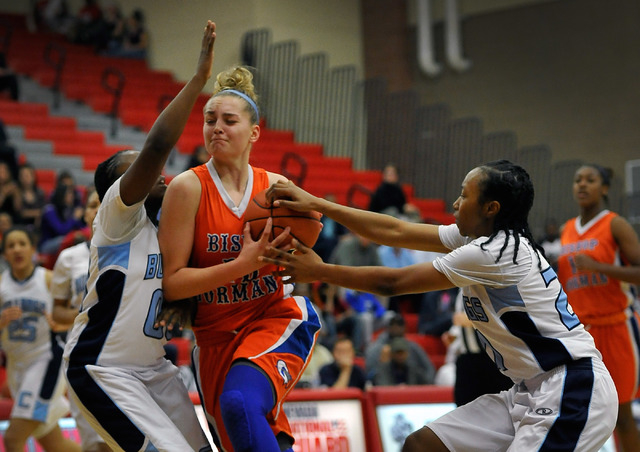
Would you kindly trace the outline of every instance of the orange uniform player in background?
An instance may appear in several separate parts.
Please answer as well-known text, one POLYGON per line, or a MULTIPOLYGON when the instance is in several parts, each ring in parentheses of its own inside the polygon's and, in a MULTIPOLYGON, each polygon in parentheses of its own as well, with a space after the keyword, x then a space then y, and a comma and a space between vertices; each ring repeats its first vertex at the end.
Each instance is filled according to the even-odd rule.
POLYGON ((574 178, 573 195, 580 208, 580 216, 567 221, 562 229, 561 237, 562 249, 558 262, 558 275, 575 313, 591 334, 615 383, 620 404, 616 430, 618 438, 625 452, 640 450, 640 439, 631 408, 631 402, 640 395, 640 316, 633 310, 634 294, 631 285, 640 283, 640 243, 634 230, 624 218, 606 209, 606 199, 610 183, 610 173, 598 165, 585 165, 578 169, 574 178))

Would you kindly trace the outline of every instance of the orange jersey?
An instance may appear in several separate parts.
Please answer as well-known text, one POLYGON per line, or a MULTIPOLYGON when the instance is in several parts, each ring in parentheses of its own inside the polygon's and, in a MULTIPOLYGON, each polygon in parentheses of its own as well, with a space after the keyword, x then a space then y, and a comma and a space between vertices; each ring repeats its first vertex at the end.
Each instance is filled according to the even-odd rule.
MULTIPOLYGON (((281 279, 271 274, 275 267, 270 264, 259 270, 201 295, 198 305, 198 313, 193 329, 198 336, 203 338, 205 330, 212 333, 237 331, 253 320, 263 317, 264 312, 285 296, 281 279)), ((215 175, 210 174, 207 164, 192 169, 199 178, 202 188, 200 204, 195 221, 194 239, 189 266, 201 268, 220 264, 236 258, 239 254, 243 244, 244 209, 242 204, 238 209, 238 213, 234 212, 225 201, 214 180, 215 175)), ((247 201, 269 186, 268 175, 264 169, 252 168, 252 189, 247 201)))
POLYGON ((578 271, 573 260, 576 254, 583 253, 598 261, 614 265, 622 265, 619 253, 619 248, 611 232, 611 221, 617 214, 604 211, 586 225, 580 228, 575 217, 566 223, 561 236, 562 249, 558 262, 558 275, 574 311, 591 334, 615 383, 620 403, 626 403, 640 396, 640 318, 631 308, 633 297, 628 284, 600 273, 587 271, 578 271))
MULTIPOLYGON (((210 291, 200 296, 197 313, 193 328, 198 346, 198 355, 195 361, 202 400, 216 445, 222 451, 232 451, 232 446, 223 424, 219 401, 229 367, 239 360, 249 360, 260 368, 271 381, 275 394, 275 405, 266 418, 275 435, 284 434, 292 438, 291 428, 281 407, 287 395, 295 386, 308 362, 320 328, 319 318, 310 301, 303 298, 290 296, 291 285, 284 285, 281 279, 270 274, 276 267, 269 265, 220 287, 212 287, 210 291)), ((190 262, 191 267, 207 267, 235 259, 240 253, 243 243, 244 211, 250 200, 269 185, 268 175, 264 169, 251 168, 248 188, 239 207, 234 207, 210 162, 193 169, 201 182, 202 192, 194 229, 194 240, 190 262)))
POLYGON ((583 323, 589 324, 594 317, 594 322, 601 321, 606 317, 613 316, 623 313, 633 300, 628 284, 612 278, 600 273, 588 271, 578 271, 573 261, 573 257, 577 254, 584 254, 597 261, 614 265, 621 265, 619 248, 611 232, 611 221, 617 214, 605 211, 584 227, 578 226, 576 218, 569 220, 565 225, 561 235, 562 248, 558 261, 558 277, 574 310, 583 323))

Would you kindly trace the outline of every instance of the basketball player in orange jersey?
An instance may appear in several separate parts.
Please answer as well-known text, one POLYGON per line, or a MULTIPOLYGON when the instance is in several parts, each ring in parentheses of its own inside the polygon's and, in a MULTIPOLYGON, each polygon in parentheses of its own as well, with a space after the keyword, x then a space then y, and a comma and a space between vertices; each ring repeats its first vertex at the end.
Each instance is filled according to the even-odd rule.
MULTIPOLYGON (((254 242, 244 221, 244 212, 249 202, 256 194, 284 177, 249 165, 251 147, 260 137, 259 115, 251 74, 245 67, 235 67, 219 74, 213 94, 204 108, 204 142, 211 159, 206 163, 178 175, 169 186, 163 202, 159 233, 164 269, 163 289, 167 301, 198 296, 197 311, 192 326, 198 346, 193 355, 199 387, 216 446, 223 451, 254 451, 269 452, 292 451, 293 439, 288 421, 282 409, 282 403, 301 375, 308 361, 320 327, 318 315, 308 299, 292 296, 292 286, 271 274, 276 268, 257 259, 267 246, 266 241, 254 242)), ((273 243, 284 240, 289 233, 286 229, 273 243)))
POLYGON ((640 284, 640 242, 632 226, 625 219, 606 209, 607 196, 610 184, 610 173, 598 165, 589 164, 577 169, 573 184, 573 195, 580 208, 580 216, 566 221, 561 234, 562 251, 559 260, 558 276, 568 296, 570 304, 582 322, 592 335, 617 388, 619 403, 618 417, 615 430, 619 441, 625 452, 640 452, 640 438, 632 413, 631 402, 640 395, 640 317, 633 310, 634 295, 629 284, 640 284))

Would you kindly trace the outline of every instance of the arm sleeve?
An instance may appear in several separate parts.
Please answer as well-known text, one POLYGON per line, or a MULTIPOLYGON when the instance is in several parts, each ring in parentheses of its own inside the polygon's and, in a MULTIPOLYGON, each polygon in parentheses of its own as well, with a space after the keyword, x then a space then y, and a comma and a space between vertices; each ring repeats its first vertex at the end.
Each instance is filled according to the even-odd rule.
POLYGON ((97 214, 96 219, 102 232, 102 240, 106 240, 106 244, 114 244, 129 240, 135 236, 144 225, 146 221, 146 211, 144 207, 144 200, 130 206, 125 205, 122 200, 120 194, 120 178, 110 187, 104 197, 97 214))
MULTIPOLYGON (((518 265, 513 264, 508 255, 503 256, 496 263, 497 255, 490 251, 494 248, 482 249, 480 242, 487 239, 483 237, 471 243, 455 249, 451 252, 434 260, 433 264, 435 269, 442 273, 455 285, 459 287, 464 287, 477 284, 495 287, 504 287, 518 284, 528 273, 532 262, 531 254, 523 251, 518 257, 518 265)), ((523 245, 522 250, 526 249, 523 245)))

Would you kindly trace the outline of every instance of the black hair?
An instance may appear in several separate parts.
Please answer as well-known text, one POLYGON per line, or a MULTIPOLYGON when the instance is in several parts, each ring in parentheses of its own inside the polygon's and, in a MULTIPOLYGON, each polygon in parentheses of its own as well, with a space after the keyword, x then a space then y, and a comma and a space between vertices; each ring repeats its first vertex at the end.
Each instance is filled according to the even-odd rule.
MULTIPOLYGON (((521 236, 525 237, 534 248, 544 256, 544 249, 535 242, 528 223, 528 215, 533 205, 534 197, 534 187, 529 175, 524 168, 507 160, 500 160, 487 163, 479 167, 485 176, 479 183, 479 200, 481 204, 492 201, 500 202, 500 209, 494 220, 493 231, 488 240, 481 245, 482 248, 493 240, 500 231, 504 231, 506 235, 505 241, 496 260, 498 263, 512 235, 515 242, 515 249, 512 263, 517 264, 517 257, 521 236)), ((538 255, 538 267, 542 266, 538 255)))
POLYGON ((68 170, 61 170, 57 175, 56 180, 56 184, 59 185, 63 179, 70 179, 75 181, 75 180, 72 173, 68 170))
POLYGON ((65 203, 65 198, 69 192, 74 192, 73 187, 67 185, 61 184, 57 184, 51 196, 50 204, 55 208, 55 210, 60 218, 66 218, 69 211, 70 206, 65 203))
POLYGON ((132 14, 132 16, 137 22, 141 24, 143 23, 145 18, 144 16, 144 12, 140 9, 135 9, 132 14))
POLYGON ((117 152, 109 157, 98 165, 94 174, 94 185, 101 203, 105 195, 110 186, 121 176, 118 170, 120 163, 120 158, 121 154, 132 151, 128 149, 124 149, 117 152))
POLYGON ((600 165, 593 163, 589 163, 582 166, 591 167, 596 169, 600 176, 602 181, 602 185, 609 187, 611 186, 611 179, 613 175, 613 171, 609 168, 606 168, 600 165))
POLYGON ((24 232, 28 239, 31 245, 35 247, 36 245, 36 240, 33 232, 24 225, 14 225, 7 230, 3 235, 2 240, 0 245, 1 249, 0 252, 4 253, 5 249, 6 239, 12 232, 19 231, 24 232))

